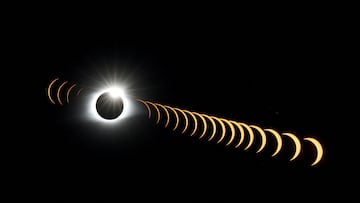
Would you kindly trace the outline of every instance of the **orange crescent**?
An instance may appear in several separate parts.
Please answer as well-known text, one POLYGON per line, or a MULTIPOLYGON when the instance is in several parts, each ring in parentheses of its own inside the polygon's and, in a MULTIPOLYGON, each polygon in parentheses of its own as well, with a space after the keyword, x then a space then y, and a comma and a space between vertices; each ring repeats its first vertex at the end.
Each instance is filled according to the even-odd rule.
POLYGON ((224 124, 222 120, 220 118, 214 117, 212 118, 216 120, 217 120, 219 124, 220 124, 222 129, 221 133, 221 137, 220 138, 217 142, 218 145, 224 138, 226 133, 226 129, 224 124))
POLYGON ((233 125, 229 120, 225 119, 222 118, 221 120, 226 123, 228 123, 226 124, 230 127, 231 133, 231 135, 230 140, 224 145, 226 146, 230 145, 235 136, 235 130, 233 125))
POLYGON ((252 130, 247 124, 241 123, 240 124, 242 125, 246 128, 249 134, 249 140, 248 145, 243 149, 246 150, 252 145, 252 144, 254 140, 254 134, 252 130))
POLYGON ((205 114, 204 115, 205 117, 209 119, 212 124, 213 128, 213 131, 211 135, 208 140, 209 141, 211 141, 214 137, 216 133, 216 124, 213 118, 212 117, 205 114))
POLYGON ((236 148, 238 148, 242 143, 244 139, 244 130, 241 125, 240 123, 233 121, 229 121, 234 124, 238 127, 238 128, 240 132, 240 139, 238 143, 235 147, 236 148))
POLYGON ((68 90, 66 95, 67 101, 68 105, 69 103, 69 95, 71 91, 76 85, 77 84, 73 84, 68 90))
POLYGON ((160 111, 156 104, 151 102, 147 101, 147 103, 151 104, 155 109, 157 113, 157 119, 156 124, 158 124, 160 120, 161 114, 160 116, 160 111))
POLYGON ((203 115, 199 113, 195 112, 193 112, 193 114, 199 116, 203 123, 203 131, 201 135, 199 137, 200 140, 206 133, 207 129, 207 124, 205 119, 203 115))
POLYGON ((47 90, 48 96, 48 97, 51 103, 54 104, 55 104, 55 103, 51 96, 51 89, 53 84, 58 80, 60 79, 58 78, 54 78, 56 79, 53 79, 50 83, 48 87, 48 92, 47 90))
POLYGON ((260 133, 261 139, 261 141, 262 139, 261 144, 259 148, 256 152, 257 153, 261 152, 264 148, 266 144, 266 135, 264 131, 259 127, 254 125, 251 125, 249 126, 255 129, 260 133))
POLYGON ((195 116, 192 112, 187 110, 182 110, 185 112, 189 114, 191 114, 189 115, 193 118, 194 122, 194 128, 191 134, 189 135, 192 136, 195 134, 195 133, 197 129, 198 124, 197 120, 195 116))
POLYGON ((314 166, 319 163, 323 156, 323 148, 319 141, 314 138, 309 137, 305 137, 304 140, 306 140, 310 142, 316 147, 317 153, 316 159, 314 161, 311 165, 312 166, 314 166))
POLYGON ((165 107, 170 109, 172 111, 174 111, 172 112, 176 115, 175 116, 176 119, 174 128, 171 130, 175 131, 178 126, 179 121, 179 117, 177 111, 173 108, 169 106, 164 105, 166 106, 165 107))
POLYGON ((272 129, 265 129, 263 130, 271 133, 275 136, 275 137, 277 141, 277 147, 275 151, 272 155, 272 157, 273 157, 280 152, 280 151, 282 147, 282 141, 281 137, 279 133, 272 129))
POLYGON ((166 119, 165 128, 168 126, 170 119, 169 113, 166 107, 160 104, 156 104, 159 106, 164 110, 167 117, 166 119))
POLYGON ((58 89, 57 93, 57 97, 60 105, 63 105, 61 100, 60 95, 61 89, 62 89, 64 85, 68 83, 68 81, 66 81, 62 83, 58 89))
POLYGON ((151 110, 147 102, 139 99, 136 100, 142 103, 143 103, 147 110, 148 114, 148 117, 150 120, 151 116, 151 110))
POLYGON ((188 118, 185 112, 182 110, 178 108, 173 108, 176 110, 180 112, 180 114, 181 112, 185 120, 185 126, 182 132, 183 135, 187 129, 188 125, 188 118))
POLYGON ((78 96, 81 92, 83 89, 84 88, 82 88, 78 90, 76 94, 78 96))
POLYGON ((291 157, 290 161, 292 161, 296 158, 297 158, 300 153, 301 149, 301 145, 300 141, 294 134, 290 133, 281 133, 284 135, 290 137, 293 141, 295 145, 295 151, 293 156, 291 157))

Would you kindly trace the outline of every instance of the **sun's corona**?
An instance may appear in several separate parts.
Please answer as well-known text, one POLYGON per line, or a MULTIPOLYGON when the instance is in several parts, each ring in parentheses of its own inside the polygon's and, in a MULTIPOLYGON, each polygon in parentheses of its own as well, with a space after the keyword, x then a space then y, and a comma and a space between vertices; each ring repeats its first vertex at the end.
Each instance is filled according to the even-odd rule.
POLYGON ((116 122, 122 119, 127 117, 130 113, 130 102, 123 88, 117 87, 108 87, 110 88, 105 88, 101 90, 94 93, 91 97, 89 105, 89 109, 90 117, 95 120, 100 122, 107 123, 111 123, 116 122))

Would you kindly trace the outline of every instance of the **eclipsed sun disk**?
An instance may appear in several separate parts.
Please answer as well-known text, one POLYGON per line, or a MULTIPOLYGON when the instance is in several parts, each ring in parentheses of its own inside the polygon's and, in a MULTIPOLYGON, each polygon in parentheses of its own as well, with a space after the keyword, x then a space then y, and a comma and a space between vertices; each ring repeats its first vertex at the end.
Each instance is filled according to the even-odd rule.
POLYGON ((122 98, 118 95, 114 95, 110 93, 112 92, 106 92, 101 95, 98 98, 96 102, 96 109, 98 113, 102 118, 110 120, 114 119, 121 115, 122 112, 124 107, 122 98))

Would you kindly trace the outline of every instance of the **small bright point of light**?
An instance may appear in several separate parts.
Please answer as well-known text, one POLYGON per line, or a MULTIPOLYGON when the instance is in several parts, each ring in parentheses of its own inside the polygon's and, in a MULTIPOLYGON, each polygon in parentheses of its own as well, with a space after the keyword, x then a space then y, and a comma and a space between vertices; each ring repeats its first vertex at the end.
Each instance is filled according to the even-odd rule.
POLYGON ((106 92, 109 92, 112 97, 115 98, 119 97, 123 97, 125 96, 124 92, 121 88, 115 87, 111 87, 113 88, 109 88, 106 92))

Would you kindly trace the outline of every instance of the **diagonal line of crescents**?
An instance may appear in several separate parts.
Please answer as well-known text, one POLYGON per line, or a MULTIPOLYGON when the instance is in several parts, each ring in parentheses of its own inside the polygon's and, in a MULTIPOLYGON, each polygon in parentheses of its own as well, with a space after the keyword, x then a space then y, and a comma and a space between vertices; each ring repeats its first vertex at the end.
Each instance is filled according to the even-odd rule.
POLYGON ((312 137, 306 137, 300 140, 295 134, 287 132, 280 133, 273 129, 262 129, 261 127, 254 125, 249 125, 242 122, 227 119, 187 110, 169 106, 158 103, 138 99, 137 101, 141 102, 147 109, 149 119, 155 116, 156 120, 156 124, 161 124, 164 120, 164 128, 172 128, 173 132, 179 128, 182 134, 188 133, 194 137, 198 136, 199 139, 205 139, 210 142, 214 140, 215 144, 220 144, 226 141, 225 146, 230 147, 239 148, 244 145, 244 150, 248 150, 254 145, 255 135, 258 135, 261 143, 259 147, 257 148, 256 153, 261 153, 266 146, 268 136, 273 136, 276 141, 276 147, 271 156, 274 157, 279 154, 283 146, 283 136, 291 139, 295 149, 289 161, 293 161, 298 158, 302 149, 302 141, 307 141, 313 144, 316 149, 316 155, 315 160, 310 164, 313 166, 319 163, 323 156, 323 148, 319 141, 312 137))

